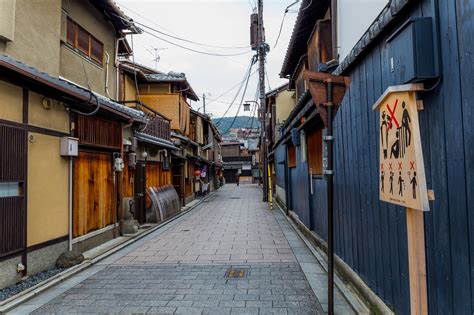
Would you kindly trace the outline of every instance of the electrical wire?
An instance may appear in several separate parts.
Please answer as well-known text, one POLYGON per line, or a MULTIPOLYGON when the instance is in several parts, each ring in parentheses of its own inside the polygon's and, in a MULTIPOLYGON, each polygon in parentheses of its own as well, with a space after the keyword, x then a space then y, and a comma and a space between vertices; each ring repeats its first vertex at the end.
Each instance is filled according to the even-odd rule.
MULTIPOLYGON (((249 75, 247 78, 247 80, 245 86, 237 112, 234 117, 230 126, 229 127, 223 134, 226 134, 233 126, 238 116, 244 100, 246 93, 250 77, 249 75)), ((252 61, 250 69, 250 71, 253 65, 256 62, 255 57, 252 61)))
POLYGON ((268 89, 271 90, 272 90, 270 85, 269 76, 267 71, 267 67, 265 67, 265 76, 267 80, 268 89))
POLYGON ((304 11, 310 7, 312 5, 313 1, 314 0, 309 1, 311 2, 304 8, 299 10, 301 11, 304 11))
POLYGON ((226 110, 222 117, 217 120, 216 125, 217 127, 221 122, 232 106, 234 105, 235 101, 240 93, 241 90, 245 81, 248 83, 253 65, 256 63, 256 59, 255 56, 254 56, 251 61, 247 71, 246 71, 244 79, 241 84, 231 103, 226 110))
POLYGON ((282 31, 285 19, 288 13, 290 12, 289 9, 301 0, 296 0, 285 8, 284 14, 281 22, 278 35, 275 43, 273 49, 275 49, 279 41, 282 31))
POLYGON ((274 50, 278 44, 282 31, 285 19, 288 12, 288 9, 286 9, 283 16, 280 26, 278 35, 275 43, 273 47, 274 50))
POLYGON ((151 32, 143 30, 145 31, 143 32, 154 37, 161 40, 178 47, 189 51, 201 54, 212 56, 224 57, 228 57, 244 55, 252 52, 253 51, 249 51, 232 54, 223 54, 207 52, 202 51, 187 47, 173 42, 163 38, 151 32))
MULTIPOLYGON (((206 104, 208 105, 213 102, 218 102, 226 104, 230 104, 232 103, 219 101, 220 98, 226 95, 241 85, 245 82, 246 78, 244 78, 244 79, 232 87, 228 90, 218 96, 214 99, 208 99, 211 101, 206 104)), ((256 74, 258 70, 256 70, 250 74, 251 77, 256 74)))
MULTIPOLYGON (((207 44, 193 41, 177 35, 172 35, 162 31, 158 30, 147 25, 143 23, 136 21, 132 19, 130 20, 126 20, 118 15, 114 14, 116 16, 128 22, 137 24, 141 26, 149 29, 174 39, 185 42, 194 44, 200 46, 215 48, 222 49, 247 49, 251 47, 250 45, 244 46, 223 46, 207 44)), ((144 19, 161 28, 166 30, 166 29, 152 20, 147 18, 128 8, 120 4, 122 6, 126 8, 137 15, 138 16, 144 19)), ((172 33, 174 33, 169 30, 167 30, 168 32, 172 33)))

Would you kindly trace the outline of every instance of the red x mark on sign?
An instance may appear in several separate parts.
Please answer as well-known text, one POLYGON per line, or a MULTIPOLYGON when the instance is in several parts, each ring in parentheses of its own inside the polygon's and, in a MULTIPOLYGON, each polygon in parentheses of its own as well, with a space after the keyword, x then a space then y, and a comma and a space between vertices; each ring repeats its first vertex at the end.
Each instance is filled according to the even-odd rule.
POLYGON ((403 162, 398 162, 398 170, 403 170, 403 166, 402 168, 403 162))
POLYGON ((410 170, 415 170, 415 162, 414 161, 410 161, 410 170))
POLYGON ((389 130, 392 126, 392 121, 394 121, 398 129, 400 127, 398 122, 395 116, 395 111, 398 104, 398 99, 396 99, 395 103, 392 110, 388 104, 386 106, 390 114, 390 120, 388 124, 388 126, 389 130))

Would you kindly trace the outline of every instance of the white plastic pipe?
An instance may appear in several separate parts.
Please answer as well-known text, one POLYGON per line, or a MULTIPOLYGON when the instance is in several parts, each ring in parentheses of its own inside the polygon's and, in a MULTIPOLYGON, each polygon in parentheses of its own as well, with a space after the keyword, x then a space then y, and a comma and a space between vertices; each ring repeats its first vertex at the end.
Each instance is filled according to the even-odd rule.
POLYGON ((69 168, 69 215, 68 219, 69 227, 69 233, 68 237, 69 237, 68 243, 68 247, 69 251, 72 251, 72 239, 73 233, 72 229, 73 213, 73 165, 73 158, 71 155, 70 159, 69 168))

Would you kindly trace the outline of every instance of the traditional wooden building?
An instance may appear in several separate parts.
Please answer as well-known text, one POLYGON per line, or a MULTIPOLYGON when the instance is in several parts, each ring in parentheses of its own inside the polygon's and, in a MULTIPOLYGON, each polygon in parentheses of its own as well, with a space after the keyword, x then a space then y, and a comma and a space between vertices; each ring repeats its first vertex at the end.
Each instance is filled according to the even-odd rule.
POLYGON ((112 100, 116 96, 115 53, 126 50, 121 42, 125 30, 135 32, 134 26, 123 22, 123 14, 112 1, 58 1, 46 1, 40 5, 27 1, 5 1, 0 14, 0 122, 0 228, 0 288, 13 283, 25 276, 53 267, 60 253, 72 248, 84 250, 113 237, 116 231, 117 211, 121 194, 116 184, 117 162, 122 150, 122 125, 134 122, 146 123, 144 113, 123 106, 112 100))
POLYGON ((140 69, 122 61, 120 65, 120 100, 124 105, 143 111, 150 120, 146 125, 137 124, 129 126, 124 132, 124 138, 129 141, 128 152, 124 156, 126 170, 123 177, 124 185, 124 198, 131 198, 135 201, 133 210, 135 219, 141 224, 147 223, 146 213, 150 211, 153 201, 153 196, 158 190, 172 185, 171 160, 172 153, 180 149, 171 141, 171 119, 162 114, 153 107, 141 100, 139 89, 143 82, 145 75, 140 69), (141 80, 134 81, 136 74, 141 80))
POLYGON ((340 0, 331 13, 331 1, 304 0, 301 6, 280 75, 289 79, 290 88, 295 87, 297 100, 295 107, 282 127, 282 136, 274 145, 277 196, 290 215, 304 227, 322 247, 326 247, 328 238, 327 221, 327 184, 324 176, 326 149, 323 141, 326 130, 317 99, 309 90, 314 73, 329 72, 350 77, 351 83, 334 120, 334 244, 340 267, 349 268, 364 282, 353 281, 354 286, 365 286, 366 298, 375 304, 374 294, 397 314, 429 313, 436 314, 469 314, 473 312, 474 280, 472 268, 473 242, 472 161, 473 126, 468 122, 473 113, 471 104, 473 63, 471 54, 473 50, 472 29, 474 7, 472 2, 447 0, 379 1, 376 5, 340 0), (424 102, 419 112, 421 140, 428 188, 433 190, 435 198, 428 203, 430 211, 423 213, 420 226, 425 243, 416 253, 423 258, 414 265, 409 255, 410 230, 414 226, 408 226, 406 208, 379 201, 379 131, 380 115, 371 108, 388 87, 408 83, 423 83, 425 89, 417 93, 418 100, 424 102), (410 268, 421 268, 419 290, 413 290, 410 268), (414 297, 421 309, 412 308, 414 297))
POLYGON ((191 114, 190 100, 198 101, 198 97, 191 87, 184 74, 175 72, 163 73, 145 66, 136 64, 127 60, 122 60, 120 65, 123 74, 121 88, 126 98, 123 102, 131 104, 129 98, 136 98, 131 103, 139 103, 163 117, 169 120, 170 135, 168 140, 173 142, 174 150, 172 149, 169 156, 171 159, 170 164, 172 182, 184 206, 195 198, 196 186, 196 171, 200 170, 202 159, 201 155, 208 153, 201 150, 201 143, 206 143, 204 129, 208 136, 207 127, 201 116, 191 114))

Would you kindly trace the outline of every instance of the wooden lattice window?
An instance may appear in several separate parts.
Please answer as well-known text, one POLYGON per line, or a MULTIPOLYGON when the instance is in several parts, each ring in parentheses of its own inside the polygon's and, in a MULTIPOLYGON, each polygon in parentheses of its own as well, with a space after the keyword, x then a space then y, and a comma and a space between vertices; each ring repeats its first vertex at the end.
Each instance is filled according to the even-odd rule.
POLYGON ((103 60, 104 48, 103 43, 101 42, 87 31, 71 19, 69 17, 67 20, 67 43, 74 48, 78 49, 81 53, 85 55, 101 65, 103 64, 103 60))

